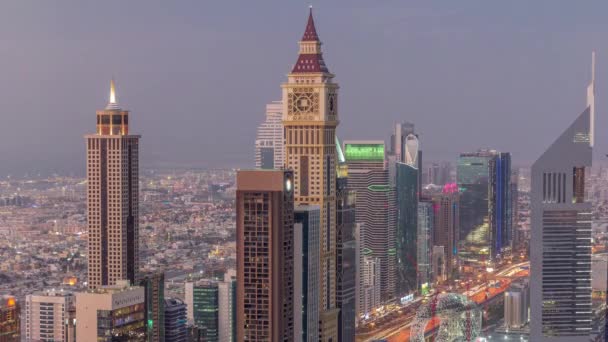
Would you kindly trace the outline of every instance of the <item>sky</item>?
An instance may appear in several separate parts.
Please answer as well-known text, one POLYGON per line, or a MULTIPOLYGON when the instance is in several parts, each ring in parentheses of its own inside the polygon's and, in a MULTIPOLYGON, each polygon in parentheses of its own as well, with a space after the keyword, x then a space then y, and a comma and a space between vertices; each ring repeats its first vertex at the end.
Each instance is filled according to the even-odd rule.
POLYGON ((596 152, 598 159, 608 153, 606 101, 604 82, 608 77, 608 1, 452 1, 367 1, 363 0, 307 1, 292 0, 236 1, 84 0, 34 1, 1 1, 0 7, 0 175, 55 172, 83 175, 85 164, 84 135, 95 131, 95 111, 106 107, 110 78, 116 79, 119 104, 131 112, 130 131, 142 135, 140 156, 143 167, 252 167, 256 128, 264 118, 265 104, 281 98, 280 85, 297 59, 298 43, 306 24, 308 6, 312 3, 318 33, 323 43, 324 58, 340 87, 340 124, 337 132, 341 139, 387 139, 394 122, 405 120, 415 122, 425 160, 456 160, 458 153, 486 147, 512 153, 514 164, 524 165, 533 162, 584 108, 586 87, 590 79, 591 50, 597 51, 596 152))

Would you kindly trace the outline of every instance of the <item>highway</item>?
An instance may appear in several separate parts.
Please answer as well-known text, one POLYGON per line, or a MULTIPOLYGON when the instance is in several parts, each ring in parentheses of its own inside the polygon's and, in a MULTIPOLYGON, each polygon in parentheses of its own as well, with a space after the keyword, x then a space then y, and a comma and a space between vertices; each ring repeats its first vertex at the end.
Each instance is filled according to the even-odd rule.
MULTIPOLYGON (((491 276, 494 279, 474 287, 462 292, 478 304, 482 305, 503 293, 514 279, 528 276, 529 272, 529 261, 516 264, 510 265, 500 270, 491 276)), ((422 299, 420 296, 406 306, 399 309, 404 312, 403 316, 395 318, 390 324, 386 324, 375 330, 362 334, 357 334, 356 342, 364 342, 385 339, 390 342, 401 342, 409 340, 410 328, 411 323, 415 316, 415 312, 411 309, 417 308, 422 299)), ((433 331, 438 325, 439 321, 431 321, 427 327, 426 331, 433 331)), ((378 319, 390 313, 390 312, 378 317, 378 319)))

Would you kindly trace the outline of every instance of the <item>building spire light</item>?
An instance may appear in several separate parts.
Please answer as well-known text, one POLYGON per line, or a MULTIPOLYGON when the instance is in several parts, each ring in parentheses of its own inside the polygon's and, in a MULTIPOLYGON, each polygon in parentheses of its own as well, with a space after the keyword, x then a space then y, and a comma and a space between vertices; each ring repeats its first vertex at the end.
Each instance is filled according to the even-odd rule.
POLYGON ((106 109, 119 109, 116 98, 116 90, 114 78, 112 77, 110 84, 110 88, 109 101, 106 107, 106 109))
POLYGON ((114 79, 114 78, 111 79, 110 88, 110 92, 109 103, 112 104, 116 104, 115 84, 114 79))

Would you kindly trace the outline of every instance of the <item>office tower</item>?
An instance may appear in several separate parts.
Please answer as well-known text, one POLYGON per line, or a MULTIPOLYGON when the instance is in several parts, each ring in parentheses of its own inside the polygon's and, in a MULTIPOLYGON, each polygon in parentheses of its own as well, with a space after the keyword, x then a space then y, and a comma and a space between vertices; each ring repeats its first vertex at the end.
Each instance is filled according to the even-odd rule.
POLYGON ((203 279, 198 281, 185 283, 185 299, 187 306, 187 315, 188 321, 193 322, 200 330, 205 341, 219 341, 219 289, 218 282, 214 280, 203 279))
POLYGON ((139 135, 129 135, 129 111, 121 109, 117 103, 114 84, 112 80, 109 102, 105 109, 97 111, 97 130, 95 134, 86 135, 87 157, 87 202, 88 236, 88 287, 93 289, 106 285, 113 285, 119 280, 128 279, 132 285, 136 283, 139 265, 138 228, 138 153, 139 135))
POLYGON ((320 275, 319 264, 320 257, 319 253, 320 235, 319 237, 320 223, 320 207, 316 205, 297 205, 294 210, 294 318, 295 322, 294 325, 296 334, 301 333, 301 337, 296 336, 295 340, 308 341, 317 341, 319 328, 319 301, 318 299, 320 294, 318 284, 320 275))
MULTIPOLYGON (((395 234, 397 221, 396 208, 395 187, 390 185, 389 171, 385 166, 385 146, 383 141, 344 141, 344 155, 348 169, 348 188, 356 192, 355 210, 355 221, 360 224, 360 238, 359 242, 360 254, 359 263, 363 265, 363 257, 378 258, 378 273, 381 277, 380 286, 381 290, 381 301, 390 300, 395 296, 395 279, 396 275, 395 266, 396 253, 395 244, 395 234)), ((362 273, 359 278, 360 288, 364 288, 362 273)), ((359 297, 361 301, 364 294, 360 292, 359 297)))
POLYGON ((362 257, 361 274, 360 305, 360 311, 359 313, 366 316, 382 304, 381 297, 381 278, 382 278, 380 265, 381 263, 379 258, 367 254, 362 257))
POLYGON ((339 315, 338 334, 338 341, 354 341, 355 337, 356 303, 357 299, 356 295, 357 279, 357 247, 355 223, 355 192, 348 187, 348 167, 340 143, 336 139, 336 145, 339 163, 338 167, 336 183, 337 188, 336 192, 337 206, 337 260, 336 258, 337 272, 336 305, 340 311, 339 315))
POLYGON ((104 286, 84 292, 76 293, 76 318, 77 322, 76 333, 77 341, 146 341, 145 312, 145 291, 143 287, 137 286, 130 286, 128 280, 118 280, 115 285, 104 286))
POLYGON ((530 293, 530 289, 528 279, 524 279, 524 280, 513 282, 505 293, 504 296, 504 323, 506 329, 521 329, 528 323, 529 319, 530 293))
POLYGON ((450 178, 451 166, 449 162, 442 162, 440 163, 432 163, 428 166, 426 170, 427 177, 425 183, 428 184, 440 185, 442 186, 450 182, 450 178))
POLYGON ((397 161, 403 162, 405 159, 404 152, 404 148, 406 141, 406 137, 411 134, 414 134, 415 129, 415 125, 411 122, 403 121, 404 122, 395 123, 393 132, 390 139, 390 154, 397 156, 397 161))
POLYGON ((294 230, 294 175, 292 171, 274 170, 246 170, 237 172, 236 217, 237 239, 237 341, 294 341, 294 332, 293 304, 294 300, 294 230))
POLYGON ((228 269, 224 275, 224 280, 218 284, 219 306, 219 341, 236 342, 236 294, 237 288, 236 269, 228 269))
POLYGON ((418 237, 418 220, 419 176, 418 159, 419 143, 415 135, 411 134, 404 138, 403 151, 403 162, 394 162, 395 173, 394 184, 396 196, 397 220, 395 239, 396 258, 395 265, 396 280, 395 291, 396 296, 403 297, 419 289, 418 270, 419 266, 418 255, 419 244, 418 237))
POLYGON ((5 342, 20 342, 20 306, 13 296, 3 296, 0 300, 0 341, 5 342))
POLYGON ((165 323, 164 322, 164 306, 165 302, 164 297, 164 273, 160 272, 147 274, 141 276, 139 283, 145 290, 145 320, 147 329, 146 333, 148 342, 157 342, 163 340, 165 323))
POLYGON ((68 320, 70 310, 75 307, 75 297, 73 293, 69 291, 57 290, 44 290, 26 296, 26 316, 25 336, 27 341, 74 341, 74 336, 69 336, 67 320, 68 320))
POLYGON ((187 308, 185 303, 179 299, 175 298, 166 298, 164 301, 164 342, 179 342, 186 341, 187 337, 187 308))
POLYGON ((282 84, 283 120, 285 135, 285 167, 294 171, 294 188, 296 205, 302 203, 319 205, 321 209, 320 280, 319 278, 321 321, 319 341, 337 341, 337 330, 338 312, 335 301, 336 275, 336 170, 337 164, 335 142, 335 132, 338 125, 338 84, 333 81, 334 75, 330 73, 323 59, 320 41, 316 31, 311 9, 304 34, 299 43, 299 53, 298 60, 289 74, 287 83, 282 84))
POLYGON ((278 169, 284 166, 284 144, 282 114, 283 116, 283 106, 281 101, 275 101, 266 105, 266 117, 264 122, 258 127, 255 145, 255 166, 259 169, 278 169))
POLYGON ((433 202, 424 200, 418 203, 418 213, 417 225, 418 229, 417 234, 416 244, 417 278, 416 290, 428 289, 430 284, 432 283, 432 259, 433 243, 432 239, 434 224, 434 217, 433 202))
POLYGON ((458 268, 458 257, 459 225, 460 216, 459 209, 459 195, 457 187, 449 185, 445 185, 442 194, 438 195, 433 198, 434 219, 433 242, 434 246, 439 246, 443 247, 445 262, 445 268, 444 273, 447 280, 453 280, 458 268))
POLYGON ((498 152, 493 150, 480 150, 472 153, 461 153, 458 162, 457 180, 460 193, 460 244, 459 253, 460 261, 466 266, 482 268, 491 267, 492 263, 503 254, 510 250, 511 225, 511 215, 510 154, 498 152))
POLYGON ((576 119, 535 162, 531 169, 531 221, 532 233, 530 249, 531 275, 531 320, 530 341, 589 341, 592 325, 591 249, 592 229, 592 204, 585 199, 586 168, 591 167, 594 136, 594 76, 587 90, 587 107, 576 119))

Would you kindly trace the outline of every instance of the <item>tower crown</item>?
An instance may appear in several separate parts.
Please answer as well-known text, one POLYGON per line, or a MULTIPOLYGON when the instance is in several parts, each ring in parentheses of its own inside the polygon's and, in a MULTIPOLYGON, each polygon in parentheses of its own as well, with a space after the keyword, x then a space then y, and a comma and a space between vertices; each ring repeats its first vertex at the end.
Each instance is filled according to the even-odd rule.
POLYGON ((322 44, 318 36, 315 25, 311 6, 305 31, 299 43, 300 47, 298 59, 292 70, 292 73, 330 73, 323 59, 321 48, 322 44))
POLYGON ((112 79, 110 83, 110 88, 109 101, 104 110, 97 111, 97 134, 102 135, 129 135, 128 124, 128 119, 129 111, 121 109, 116 100, 116 89, 114 79, 112 79))

